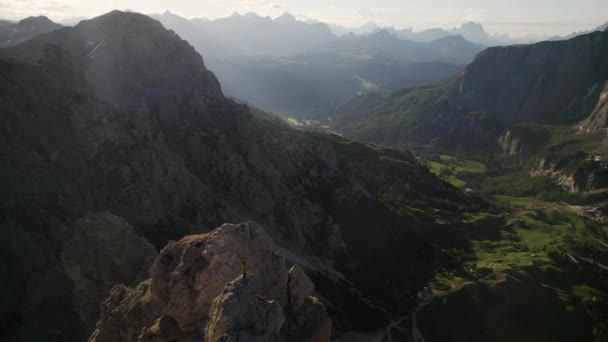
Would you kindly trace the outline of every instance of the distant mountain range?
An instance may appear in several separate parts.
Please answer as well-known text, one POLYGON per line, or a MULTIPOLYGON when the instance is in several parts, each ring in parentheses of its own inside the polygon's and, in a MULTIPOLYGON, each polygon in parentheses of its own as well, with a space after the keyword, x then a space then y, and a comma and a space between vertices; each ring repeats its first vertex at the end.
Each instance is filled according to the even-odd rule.
POLYGON ((317 23, 312 24, 299 21, 293 16, 287 13, 274 19, 267 17, 262 17, 252 13, 244 14, 235 14, 229 17, 211 21, 198 19, 189 20, 167 11, 167 12, 150 16, 162 22, 164 26, 175 31, 195 46, 199 52, 203 53, 210 58, 232 56, 277 56, 301 54, 307 53, 311 50, 328 43, 337 38, 331 32, 326 24, 317 23))
POLYGON ((507 34, 491 34, 485 31, 483 25, 473 22, 464 23, 460 27, 451 29, 435 28, 431 28, 415 32, 412 28, 404 29, 397 29, 393 27, 382 27, 371 21, 358 28, 347 28, 336 25, 330 25, 330 28, 334 34, 341 36, 351 33, 359 35, 373 33, 382 30, 386 30, 400 38, 420 42, 428 42, 441 39, 450 36, 459 35, 471 42, 487 46, 508 45, 526 43, 531 43, 547 39, 550 36, 530 36, 519 38, 513 38, 507 34))
MULTIPOLYGON (((300 21, 290 14, 285 14, 277 18, 261 17, 251 13, 211 21, 198 19, 188 20, 169 12, 152 16, 190 42, 198 51, 206 56, 208 67, 216 73, 227 94, 265 110, 302 118, 316 118, 326 115, 358 94, 396 84, 413 84, 423 82, 432 82, 453 77, 484 48, 466 40, 461 36, 448 36, 432 42, 418 42, 402 39, 387 30, 376 30, 371 33, 357 35, 353 33, 338 37, 323 23, 300 21)), ((373 31, 375 25, 369 24, 357 32, 373 31)))
POLYGON ((605 23, 592 30, 577 32, 571 34, 567 36, 562 37, 556 36, 557 37, 553 37, 549 40, 567 40, 573 38, 577 36, 586 34, 599 31, 604 31, 608 30, 608 22, 605 23))
POLYGON ((31 39, 41 34, 51 32, 63 26, 53 22, 45 16, 40 16, 38 17, 29 17, 22 20, 17 23, 13 23, 9 21, 3 20, 0 21, 0 48, 14 46, 31 39))

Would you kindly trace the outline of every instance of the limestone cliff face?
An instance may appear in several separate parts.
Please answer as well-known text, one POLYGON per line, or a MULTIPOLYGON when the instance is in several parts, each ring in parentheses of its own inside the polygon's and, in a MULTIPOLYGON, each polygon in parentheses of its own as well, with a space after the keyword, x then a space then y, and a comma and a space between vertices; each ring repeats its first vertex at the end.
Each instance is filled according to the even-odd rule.
POLYGON ((574 169, 559 161, 554 161, 542 160, 537 168, 531 171, 532 176, 542 176, 549 177, 566 190, 573 193, 578 192, 588 192, 608 187, 608 175, 603 165, 599 162, 593 160, 594 156, 584 154, 580 158, 587 161, 574 169))
POLYGON ((331 324, 324 307, 312 294, 315 286, 299 266, 294 266, 288 271, 284 259, 273 250, 272 238, 256 223, 245 223, 238 225, 226 224, 207 234, 189 236, 168 245, 157 257, 151 270, 151 278, 132 290, 121 285, 114 288, 102 306, 102 314, 95 331, 89 340, 94 342, 115 341, 170 341, 174 338, 192 341, 307 341, 314 342, 329 341, 331 333, 331 324), (249 271, 245 279, 241 273, 241 262, 244 258, 247 262, 249 271))
POLYGON ((550 136, 548 131, 540 125, 527 124, 525 125, 516 125, 507 130, 499 137, 498 142, 505 154, 514 155, 522 153, 534 152, 544 145, 548 140, 550 136))
POLYGON ((521 122, 545 122, 552 123, 579 120, 588 116, 597 102, 602 86, 608 78, 608 32, 596 32, 565 41, 543 42, 531 45, 496 47, 490 48, 480 53, 456 82, 449 94, 450 103, 456 108, 477 109, 489 110, 497 114, 497 118, 503 123, 510 124, 521 122))
POLYGON ((580 123, 578 127, 581 132, 587 132, 599 130, 608 128, 608 82, 606 82, 603 89, 596 106, 594 110, 589 117, 580 123))

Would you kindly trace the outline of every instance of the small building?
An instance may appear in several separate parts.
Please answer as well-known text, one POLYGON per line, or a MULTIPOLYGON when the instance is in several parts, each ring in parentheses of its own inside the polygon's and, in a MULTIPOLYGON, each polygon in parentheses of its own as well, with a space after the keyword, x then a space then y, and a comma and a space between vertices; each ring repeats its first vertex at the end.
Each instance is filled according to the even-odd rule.
POLYGON ((423 290, 418 292, 417 294, 417 298, 420 302, 427 303, 431 301, 434 297, 434 296, 431 291, 428 287, 425 287, 423 290))

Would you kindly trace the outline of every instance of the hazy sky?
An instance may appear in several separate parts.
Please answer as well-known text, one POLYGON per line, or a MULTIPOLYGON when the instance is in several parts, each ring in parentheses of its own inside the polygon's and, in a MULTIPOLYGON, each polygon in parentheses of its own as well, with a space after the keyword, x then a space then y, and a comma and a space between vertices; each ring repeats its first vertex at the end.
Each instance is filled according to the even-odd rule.
POLYGON ((509 33, 516 36, 531 34, 564 35, 572 32, 594 28, 608 20, 608 0, 407 0, 170 0, 0 0, 0 18, 17 19, 32 15, 44 14, 58 21, 65 18, 85 16, 91 17, 116 9, 129 9, 144 13, 159 13, 168 10, 188 18, 199 17, 215 18, 227 16, 235 12, 245 13, 251 11, 262 15, 275 17, 286 11, 303 18, 308 18, 350 26, 357 26, 371 20, 382 26, 394 26, 398 28, 412 27, 416 30, 432 27, 451 28, 470 20, 482 23, 488 31, 495 33, 509 33))

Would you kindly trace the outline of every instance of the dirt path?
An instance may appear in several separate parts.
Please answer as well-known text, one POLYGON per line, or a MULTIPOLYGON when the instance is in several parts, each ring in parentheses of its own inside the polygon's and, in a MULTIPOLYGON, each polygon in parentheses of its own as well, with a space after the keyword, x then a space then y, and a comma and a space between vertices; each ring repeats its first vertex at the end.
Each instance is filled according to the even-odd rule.
POLYGON ((431 301, 430 301, 423 303, 419 303, 419 305, 415 312, 413 313, 412 318, 412 333, 413 341, 416 342, 425 342, 425 340, 423 336, 418 328, 417 323, 417 315, 419 311, 428 305, 431 301))

